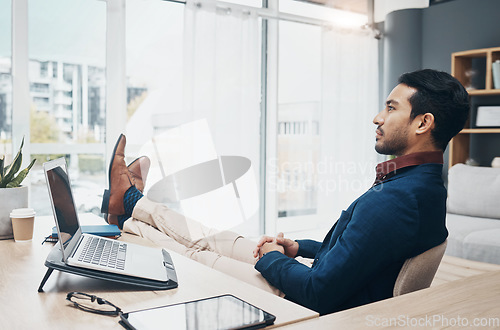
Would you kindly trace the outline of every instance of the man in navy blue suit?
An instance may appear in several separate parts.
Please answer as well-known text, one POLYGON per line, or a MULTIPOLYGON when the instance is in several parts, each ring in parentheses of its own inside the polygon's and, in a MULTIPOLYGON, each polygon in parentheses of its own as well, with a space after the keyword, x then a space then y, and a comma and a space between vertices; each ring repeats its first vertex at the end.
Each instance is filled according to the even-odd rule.
POLYGON ((384 109, 372 120, 377 125, 375 150, 379 153, 398 157, 377 166, 377 176, 373 187, 355 201, 341 216, 322 243, 308 240, 293 241, 282 238, 263 237, 255 251, 261 257, 255 266, 268 281, 285 293, 287 298, 320 312, 327 313, 356 306, 391 297, 396 278, 405 260, 442 243, 447 237, 445 222, 446 193, 441 176, 444 151, 450 139, 462 129, 468 116, 469 107, 468 94, 458 81, 446 73, 429 70, 424 70, 402 75, 398 84, 387 98, 384 109), (297 256, 314 258, 314 265, 308 269, 291 259, 297 256))
POLYGON ((294 241, 284 238, 281 233, 275 237, 265 236, 256 244, 232 232, 214 233, 193 221, 182 217, 163 206, 147 200, 134 186, 124 161, 125 136, 120 137, 110 167, 110 187, 109 214, 117 215, 126 230, 147 236, 145 224, 150 225, 169 237, 168 247, 215 268, 275 293, 306 307, 325 314, 369 303, 391 297, 395 281, 404 261, 444 242, 448 234, 445 226, 446 192, 442 179, 443 153, 449 141, 463 128, 469 112, 469 95, 458 81, 447 73, 427 69, 404 74, 387 98, 384 109, 372 120, 377 127, 375 148, 378 153, 397 156, 397 158, 378 164, 374 185, 347 208, 330 230, 323 241, 301 240, 294 241), (192 239, 187 228, 199 228, 198 232, 207 233, 203 239, 192 239), (296 257, 313 259, 312 265, 306 265, 296 257), (248 270, 253 266, 258 272, 248 270), (133 220, 126 221, 131 215, 133 220))

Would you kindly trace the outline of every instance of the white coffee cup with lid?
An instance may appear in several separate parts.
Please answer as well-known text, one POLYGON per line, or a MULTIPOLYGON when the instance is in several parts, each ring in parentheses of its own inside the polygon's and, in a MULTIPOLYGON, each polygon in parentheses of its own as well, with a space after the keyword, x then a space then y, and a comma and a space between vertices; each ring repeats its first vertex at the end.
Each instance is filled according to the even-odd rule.
POLYGON ((19 208, 11 211, 10 216, 12 224, 14 239, 17 242, 31 241, 33 237, 33 233, 35 212, 33 208, 19 208))

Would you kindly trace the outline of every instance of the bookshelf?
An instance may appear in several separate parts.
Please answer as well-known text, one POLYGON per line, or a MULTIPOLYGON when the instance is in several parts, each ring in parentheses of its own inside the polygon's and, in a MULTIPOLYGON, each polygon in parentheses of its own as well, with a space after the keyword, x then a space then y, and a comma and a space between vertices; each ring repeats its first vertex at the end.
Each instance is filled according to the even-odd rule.
MULTIPOLYGON (((493 62, 500 59, 500 47, 488 48, 464 51, 452 53, 451 58, 451 73, 456 78, 466 87, 471 98, 474 97, 500 95, 500 89, 495 89, 493 84, 492 65, 493 62), (484 81, 480 81, 480 85, 477 88, 473 88, 473 74, 471 74, 474 70, 484 73, 484 81)), ((469 157, 470 151, 470 138, 471 134, 500 134, 500 128, 475 128, 471 121, 471 111, 469 118, 463 130, 455 137, 450 141, 449 150, 449 167, 459 163, 465 163, 469 157)))

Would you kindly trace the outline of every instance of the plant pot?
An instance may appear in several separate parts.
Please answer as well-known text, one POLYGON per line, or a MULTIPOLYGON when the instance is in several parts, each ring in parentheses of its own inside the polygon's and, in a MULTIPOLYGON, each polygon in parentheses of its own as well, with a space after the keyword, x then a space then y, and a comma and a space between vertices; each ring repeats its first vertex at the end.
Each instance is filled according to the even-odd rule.
POLYGON ((12 221, 11 223, 10 214, 13 209, 20 208, 24 208, 28 207, 28 192, 29 190, 27 186, 22 186, 15 188, 0 188, 0 239, 6 239, 13 238, 12 221))

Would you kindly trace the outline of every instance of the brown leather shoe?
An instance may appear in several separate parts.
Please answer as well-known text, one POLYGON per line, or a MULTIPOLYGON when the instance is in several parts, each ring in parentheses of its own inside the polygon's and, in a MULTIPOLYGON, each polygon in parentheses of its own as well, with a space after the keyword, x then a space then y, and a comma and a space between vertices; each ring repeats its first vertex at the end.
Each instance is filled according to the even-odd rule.
MULTIPOLYGON (((151 162, 147 156, 143 156, 136 159, 131 163, 127 166, 129 178, 132 184, 142 193, 143 193, 145 185, 151 162)), ((113 214, 105 214, 105 218, 108 223, 113 224, 119 225, 118 216, 113 214)), ((107 196, 109 202, 109 190, 105 190, 104 196, 107 196)), ((104 212, 104 207, 102 207, 101 212, 106 213, 108 212, 104 212)), ((106 201, 106 197, 103 201, 103 206, 106 201)))
MULTIPOLYGON (((128 169, 125 163, 125 157, 124 153, 126 142, 125 135, 121 134, 114 148, 109 169, 109 191, 105 191, 103 198, 103 203, 101 208, 101 212, 110 215, 121 215, 125 213, 123 202, 124 194, 132 185, 129 175, 128 169)), ((114 223, 111 219, 107 219, 109 223, 114 223)))
POLYGON ((148 157, 144 156, 140 157, 135 160, 127 167, 125 163, 125 156, 124 152, 126 143, 126 138, 122 133, 115 146, 111 160, 109 170, 109 190, 104 190, 103 201, 101 208, 101 212, 105 214, 105 218, 108 223, 118 225, 118 216, 125 213, 123 202, 125 192, 133 185, 142 193, 144 189, 148 172, 150 167, 150 161, 148 157))
POLYGON ((142 193, 143 193, 146 182, 147 177, 151 163, 149 158, 147 156, 143 156, 136 159, 128 165, 129 177, 131 181, 132 185, 133 185, 142 193))

